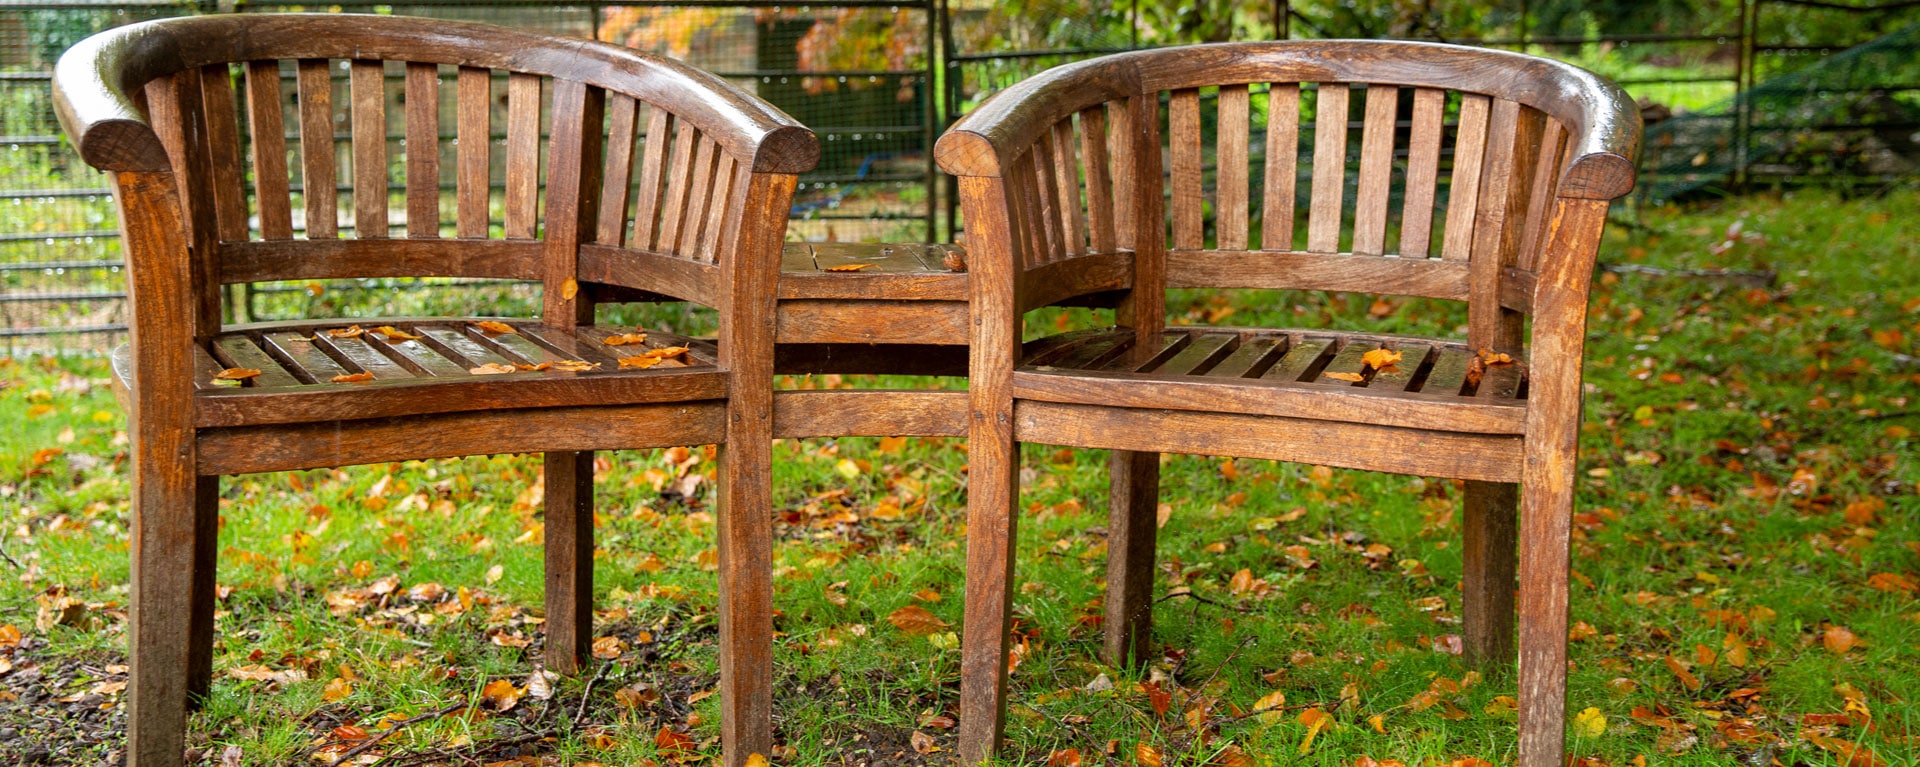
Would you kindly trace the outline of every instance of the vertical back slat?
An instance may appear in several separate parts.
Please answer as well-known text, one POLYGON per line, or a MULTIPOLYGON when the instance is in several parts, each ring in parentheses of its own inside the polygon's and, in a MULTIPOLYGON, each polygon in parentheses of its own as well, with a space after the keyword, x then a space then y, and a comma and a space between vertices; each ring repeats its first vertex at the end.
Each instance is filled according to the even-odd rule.
POLYGON ((1346 163, 1349 89, 1346 84, 1324 83, 1317 88, 1315 127, 1315 145, 1308 232, 1308 252, 1337 253, 1344 205, 1344 178, 1346 163))
POLYGON ((237 122, 238 114, 232 84, 232 73, 227 63, 204 66, 201 78, 201 93, 207 125, 207 138, 212 158, 211 179, 218 237, 223 241, 243 241, 249 238, 248 210, 245 201, 237 122))
POLYGON ((676 129, 670 175, 666 182, 666 197, 662 210, 657 250, 673 252, 682 226, 684 211, 687 206, 696 145, 702 140, 697 129, 681 120, 676 129))
POLYGON ((598 221, 594 241, 615 246, 623 245, 634 152, 637 135, 637 101, 630 96, 618 93, 607 93, 608 136, 605 177, 602 187, 598 221))
POLYGON ((592 294, 565 289, 578 278, 579 244, 588 237, 596 222, 603 165, 602 147, 605 99, 603 90, 576 80, 556 79, 553 84, 552 135, 549 148, 550 177, 547 181, 547 219, 543 233, 543 320, 548 326, 563 327, 592 323, 594 316, 592 294))
POLYGON ((1083 209, 1081 203, 1081 188, 1078 152, 1075 141, 1072 117, 1068 116, 1055 124, 1052 131, 1055 182, 1058 189, 1058 203, 1062 224, 1061 232, 1064 238, 1065 252, 1072 255, 1082 255, 1087 252, 1083 209))
POLYGON ((1216 244, 1219 249, 1242 250, 1248 246, 1248 164, 1250 117, 1250 99, 1247 85, 1221 86, 1219 93, 1216 150, 1216 244))
POLYGON ((282 96, 278 61, 254 61, 248 62, 246 72, 247 101, 255 187, 254 192, 260 220, 261 236, 268 240, 284 240, 292 238, 291 207, 282 96))
POLYGON ((700 234, 706 223, 708 207, 711 203, 710 188, 717 158, 717 147, 711 137, 703 135, 695 152, 684 219, 679 230, 673 252, 686 257, 695 257, 700 234))
POLYGON ((407 235, 411 238, 435 238, 439 236, 439 151, 439 81, 438 66, 430 63, 411 62, 406 65, 405 100, 407 235))
POLYGON ((1204 247, 1201 126, 1198 89, 1182 89, 1171 93, 1169 105, 1169 135, 1168 142, 1171 164, 1173 247, 1177 249, 1198 249, 1204 247))
POLYGON ((1080 115, 1080 136, 1086 181, 1087 221, 1091 251, 1105 254, 1115 250, 1114 209, 1110 175, 1111 171, 1105 105, 1101 104, 1082 111, 1080 115))
POLYGON ((1108 131, 1108 146, 1114 172, 1111 177, 1115 203, 1113 213, 1116 249, 1127 250, 1135 248, 1135 227, 1132 220, 1134 203, 1134 148, 1138 129, 1134 117, 1134 111, 1125 101, 1113 101, 1107 103, 1108 131))
POLYGON ((456 216, 456 234, 462 238, 485 238, 489 235, 491 71, 463 66, 459 71, 457 82, 457 154, 458 170, 456 184, 457 207, 456 216))
POLYGON ((154 131, 169 151, 169 159, 179 186, 177 190, 186 240, 191 250, 189 265, 193 298, 192 335, 197 339, 208 339, 219 330, 221 319, 217 218, 213 205, 211 158, 207 141, 202 70, 188 69, 150 81, 144 90, 154 131))
POLYGON ((1292 250, 1296 199, 1300 104, 1298 83, 1277 83, 1271 85, 1269 93, 1264 198, 1262 247, 1267 250, 1292 250))
POLYGON ((1560 160, 1567 136, 1563 124, 1549 116, 1534 164, 1530 195, 1525 212, 1524 230, 1517 249, 1517 266, 1530 270, 1535 267, 1537 253, 1551 199, 1556 190, 1562 164, 1560 160))
POLYGON ((1032 148, 1034 180, 1034 212, 1037 217, 1037 226, 1044 238, 1040 255, 1043 262, 1054 260, 1060 257, 1064 248, 1064 237, 1061 230, 1061 215, 1055 170, 1053 143, 1046 137, 1042 137, 1032 148))
POLYGON ((668 150, 674 142, 675 119, 672 113, 658 106, 649 105, 649 117, 633 222, 632 246, 644 250, 653 249, 655 235, 659 227, 661 202, 668 176, 666 167, 669 160, 668 150))
POLYGON ((337 238, 337 195, 336 191, 334 131, 332 115, 332 91, 328 60, 304 59, 299 61, 297 79, 300 116, 303 197, 305 202, 305 224, 308 239, 337 238))
POLYGON ((717 260, 717 250, 721 231, 729 217, 736 163, 732 155, 716 148, 717 158, 708 196, 707 211, 707 220, 701 231, 695 256, 700 261, 712 263, 717 260))
POLYGON ((1437 89, 1421 88, 1415 91, 1409 141, 1409 149, 1400 238, 1398 252, 1406 258, 1427 258, 1430 252, 1431 234, 1442 137, 1445 129, 1443 124, 1445 92, 1437 89))
POLYGON ((1467 259, 1472 252, 1474 216, 1478 203, 1482 167, 1487 141, 1490 101, 1489 97, 1473 94, 1463 94, 1460 106, 1452 169, 1449 184, 1449 196, 1442 251, 1443 259, 1467 259))
POLYGON ((1504 348, 1516 342, 1516 324, 1505 322, 1498 302, 1502 267, 1508 264, 1519 235, 1515 219, 1525 201, 1531 176, 1529 159, 1539 137, 1540 121, 1516 102, 1500 99, 1493 102, 1489 121, 1487 151, 1482 172, 1481 192, 1475 212, 1473 246, 1469 269, 1469 342, 1476 347, 1504 348))
POLYGON ((516 72, 509 75, 508 84, 508 109, 506 173, 505 235, 508 239, 532 239, 536 236, 538 199, 540 179, 540 122, 543 84, 541 76, 516 72))
POLYGON ((1026 244, 1020 261, 1023 269, 1035 267, 1045 262, 1046 254, 1046 242, 1037 186, 1035 151, 1030 149, 1016 161, 1011 186, 1015 198, 1014 215, 1026 244))
POLYGON ((360 238, 385 238, 389 235, 385 93, 383 61, 355 59, 350 64, 351 141, 353 159, 355 235, 360 238))
POLYGON ((753 188, 753 172, 751 163, 741 163, 728 158, 731 171, 728 197, 721 200, 726 211, 715 240, 715 253, 711 261, 718 264, 733 256, 736 238, 744 224, 749 191, 753 188))
POLYGON ((1352 251, 1357 254, 1380 255, 1384 253, 1394 152, 1394 136, 1397 126, 1398 87, 1374 84, 1366 89, 1366 112, 1363 125, 1360 173, 1358 181, 1352 251))

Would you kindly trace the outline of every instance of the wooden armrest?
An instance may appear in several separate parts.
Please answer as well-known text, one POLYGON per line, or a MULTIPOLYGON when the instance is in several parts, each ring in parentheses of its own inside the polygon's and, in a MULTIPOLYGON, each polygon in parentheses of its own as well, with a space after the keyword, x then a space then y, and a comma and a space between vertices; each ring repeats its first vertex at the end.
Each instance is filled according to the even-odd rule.
POLYGON ((155 60, 171 58, 171 37, 152 29, 139 28, 119 35, 97 35, 84 40, 62 55, 56 66, 53 80, 56 114, 84 160, 91 166, 106 171, 159 172, 171 168, 164 147, 136 105, 128 87, 144 84, 155 60))

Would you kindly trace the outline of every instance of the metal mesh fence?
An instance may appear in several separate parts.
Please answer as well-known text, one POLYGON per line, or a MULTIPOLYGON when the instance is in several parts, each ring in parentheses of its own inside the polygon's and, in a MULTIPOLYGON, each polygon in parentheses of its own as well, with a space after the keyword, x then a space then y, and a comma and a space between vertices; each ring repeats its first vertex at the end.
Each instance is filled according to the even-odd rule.
MULTIPOLYGON (((1655 137, 1667 142, 1648 152, 1650 179, 1678 178, 1725 188, 1748 182, 1911 178, 1920 167, 1914 81, 1821 78, 1811 90, 1767 86, 1920 20, 1920 0, 1857 7, 1821 0, 1703 0, 1650 12, 1616 13, 1613 5, 1539 1, 1396 3, 1103 0, 840 0, 825 4, 633 0, 616 4, 534 2, 530 0, 432 0, 396 6, 349 0, 326 9, 470 20, 599 40, 665 54, 733 79, 816 130, 825 147, 821 165, 801 180, 790 237, 815 241, 941 240, 953 231, 952 193, 933 167, 931 146, 946 124, 1007 85, 1058 64, 1108 52, 1190 42, 1280 38, 1383 37, 1477 44, 1556 56, 1613 77, 1642 101, 1655 137), (1774 90, 1786 101, 1819 97, 1841 109, 1756 111, 1747 107, 1774 90), (1658 121, 1678 116, 1664 134, 1658 121), (1691 165, 1705 151, 1711 163, 1691 165)), ((317 10, 287 1, 114 2, 33 0, 0 4, 0 335, 9 351, 101 350, 115 342, 126 320, 116 220, 105 184, 64 142, 51 109, 49 70, 60 52, 91 33, 140 20, 193 13, 317 10)), ((282 316, 322 303, 344 315, 406 300, 412 308, 524 305, 533 293, 524 286, 419 280, 368 280, 237 288, 230 302, 235 319, 282 316)), ((1883 46, 1912 64, 1912 47, 1883 46)))

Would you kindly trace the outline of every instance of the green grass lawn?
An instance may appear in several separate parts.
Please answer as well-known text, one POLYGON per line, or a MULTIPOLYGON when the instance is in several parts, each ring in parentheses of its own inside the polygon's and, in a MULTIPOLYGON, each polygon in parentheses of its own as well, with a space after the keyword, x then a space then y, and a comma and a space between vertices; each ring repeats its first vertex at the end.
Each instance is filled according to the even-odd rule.
MULTIPOLYGON (((1613 227, 1593 299, 1574 555, 1568 749, 1586 765, 1920 765, 1920 501, 1920 401, 1920 247, 1911 231, 1920 191, 1859 200, 1813 192, 1639 212, 1640 228, 1613 227)), ((361 754, 362 764, 490 764, 539 755, 553 764, 703 762, 719 754, 711 457, 699 448, 603 454, 598 461, 597 652, 591 678, 539 676, 542 517, 537 458, 486 457, 223 479, 216 685, 188 737, 207 765, 321 764, 403 720, 412 721, 361 754)), ((1460 628, 1459 486, 1451 482, 1244 460, 1166 457, 1155 641, 1162 656, 1138 673, 1100 663, 1098 615, 1105 556, 1105 455, 1033 445, 1026 448, 1016 613, 1024 650, 1013 676, 1006 762, 1163 765, 1511 763, 1515 746, 1512 675, 1476 675, 1449 651, 1460 628)), ((945 763, 953 748, 964 549, 964 441, 920 438, 785 441, 776 445, 776 765, 945 763)), ((16 358, 0 368, 0 645, 0 763, 100 764, 120 746, 128 556, 125 422, 97 359, 16 358)), ((1420 301, 1251 293, 1183 297, 1173 312, 1192 322, 1321 324, 1451 333, 1461 313, 1420 301)), ((870 385, 866 381, 814 378, 790 386, 870 385)))

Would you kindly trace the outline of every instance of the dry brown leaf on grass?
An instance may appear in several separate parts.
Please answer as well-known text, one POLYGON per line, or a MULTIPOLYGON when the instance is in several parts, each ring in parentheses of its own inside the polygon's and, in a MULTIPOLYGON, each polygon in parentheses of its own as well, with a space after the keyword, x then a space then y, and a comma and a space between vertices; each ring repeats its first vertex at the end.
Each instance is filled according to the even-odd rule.
POLYGON ((525 691, 506 679, 498 679, 486 685, 481 692, 482 702, 497 711, 504 712, 513 708, 519 701, 525 691))
POLYGON ((646 332, 636 331, 631 333, 617 334, 606 337, 602 340, 603 344, 611 346, 632 345, 643 343, 648 339, 646 332))
POLYGON ((497 335, 510 334, 517 334, 517 330, 513 327, 505 323, 492 320, 484 320, 471 323, 476 327, 489 334, 497 335))
POLYGON ((371 372, 363 372, 347 374, 337 375, 330 378, 330 383, 356 383, 374 380, 374 376, 371 372))
POLYGON ((930 635, 948 627, 950 624, 934 615, 930 611, 915 605, 908 605, 897 610, 888 616, 888 621, 906 634, 917 636, 930 635))
POLYGON ((227 380, 242 381, 258 377, 263 372, 258 369, 233 367, 224 369, 215 374, 214 379, 219 380, 227 380))
POLYGON ((828 267, 824 270, 831 272, 853 272, 871 268, 875 265, 871 263, 859 263, 857 264, 845 264, 828 267))
POLYGON ((917 754, 931 754, 942 750, 937 744, 933 737, 923 732, 916 730, 910 734, 910 745, 917 754))

